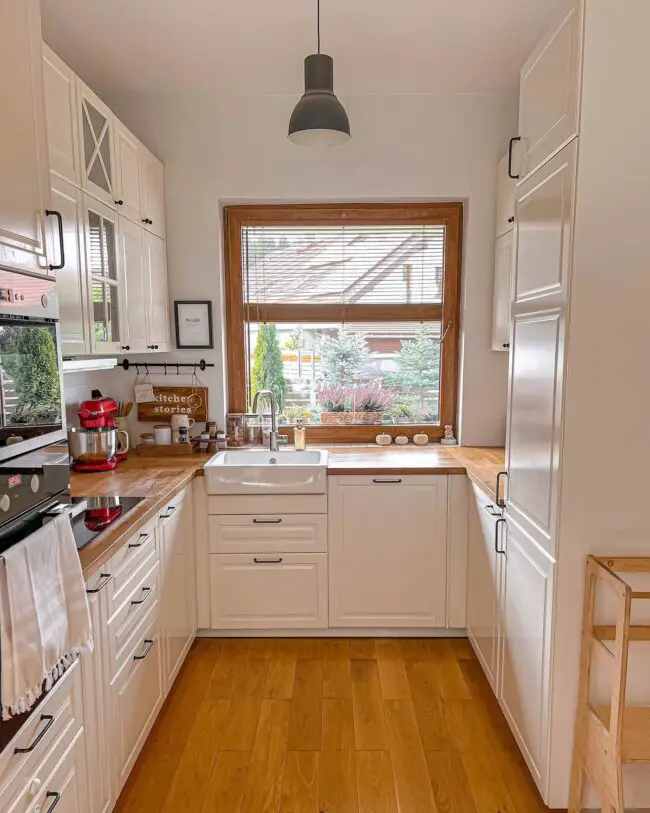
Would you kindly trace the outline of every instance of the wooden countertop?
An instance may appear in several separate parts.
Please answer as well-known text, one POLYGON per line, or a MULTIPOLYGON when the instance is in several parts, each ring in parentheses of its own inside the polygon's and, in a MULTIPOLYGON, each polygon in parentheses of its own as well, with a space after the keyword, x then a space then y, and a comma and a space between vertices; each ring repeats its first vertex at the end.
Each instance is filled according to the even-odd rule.
POLYGON ((113 496, 145 498, 135 508, 80 551, 80 557, 85 579, 90 578, 124 545, 133 534, 161 510, 163 506, 187 485, 192 480, 208 458, 206 454, 195 454, 188 458, 142 458, 132 455, 112 472, 80 473, 71 472, 71 494, 76 497, 92 497, 113 496))
MULTIPOLYGON (((127 540, 195 477, 203 474, 203 465, 210 457, 206 454, 195 454, 187 457, 148 458, 132 455, 114 471, 88 474, 71 473, 71 491, 73 496, 106 496, 143 497, 143 501, 125 517, 113 525, 79 552, 85 578, 91 578, 127 540)), ((328 475, 384 474, 389 475, 429 474, 468 475, 492 500, 496 500, 496 480, 498 472, 504 470, 504 449, 498 448, 426 446, 428 447, 411 447, 328 447, 329 458, 328 475)))

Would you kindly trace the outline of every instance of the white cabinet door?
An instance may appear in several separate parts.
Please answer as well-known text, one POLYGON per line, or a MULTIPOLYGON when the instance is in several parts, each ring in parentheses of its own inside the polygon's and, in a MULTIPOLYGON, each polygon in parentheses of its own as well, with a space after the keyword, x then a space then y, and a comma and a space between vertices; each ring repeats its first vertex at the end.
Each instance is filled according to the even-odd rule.
POLYGON ((171 341, 171 332, 169 302, 169 288, 166 258, 166 246, 165 241, 148 231, 145 235, 145 249, 146 253, 145 272, 145 284, 147 348, 152 351, 166 351, 170 349, 171 341))
POLYGON ((115 155, 116 159, 115 176, 115 204, 122 215, 140 225, 143 216, 141 210, 140 151, 140 144, 138 140, 119 120, 115 120, 115 155))
POLYGON ((80 155, 79 147, 76 85, 76 76, 71 70, 47 45, 43 43, 43 66, 48 145, 49 168, 51 172, 78 187, 81 182, 80 155))
POLYGON ((495 260, 492 339, 492 351, 508 351, 510 346, 510 310, 511 282, 513 263, 513 229, 497 238, 495 248, 495 260))
POLYGON ((162 568, 162 613, 164 684, 168 691, 176 676, 194 639, 196 632, 196 604, 193 513, 191 486, 170 502, 160 515, 160 548, 162 568))
POLYGON ((44 102, 41 39, 40 6, 38 0, 3 0, 0 12, 0 138, 0 266, 46 273, 46 250, 44 220, 49 186, 47 174, 47 145, 44 102))
POLYGON ((330 627, 444 627, 446 623, 447 549, 447 477, 416 476, 394 477, 351 476, 330 478, 329 509, 330 627))
POLYGON ((123 351, 141 351, 146 348, 147 342, 146 320, 145 316, 148 306, 148 300, 145 295, 146 258, 145 245, 145 233, 142 227, 120 215, 118 219, 118 264, 121 270, 122 281, 121 288, 122 295, 121 306, 122 329, 121 338, 123 351))
MULTIPOLYGON (((31 813, 38 811, 57 813, 86 813, 90 810, 94 813, 97 808, 89 807, 88 800, 86 757, 84 747, 84 732, 82 731, 66 753, 51 776, 42 782, 43 788, 35 802, 29 809, 31 813)), ((24 808, 20 804, 15 813, 22 813, 24 808)), ((13 813, 13 809, 8 812, 13 813)))
POLYGON ((501 607, 502 617, 502 643, 500 689, 499 698, 502 709, 534 777, 539 786, 546 773, 548 728, 549 722, 549 686, 552 604, 554 564, 524 531, 508 518, 505 539, 505 565, 501 607))
POLYGON ((142 218, 146 229, 161 238, 165 237, 164 172, 163 164, 150 152, 141 145, 140 150, 140 171, 142 187, 142 218))
MULTIPOLYGON (((84 355, 90 352, 90 337, 88 291, 85 264, 83 221, 83 193, 70 183, 51 173, 50 204, 51 209, 60 212, 62 219, 64 254, 64 267, 56 271, 57 291, 59 306, 62 356, 84 355)), ((58 223, 52 219, 48 233, 48 242, 51 246, 51 256, 57 257, 60 252, 58 223)))
POLYGON ((327 554, 292 554, 210 554, 211 624, 213 629, 315 629, 327 627, 327 554))
POLYGON ((145 623, 133 634, 133 648, 123 667, 112 683, 110 691, 111 705, 111 736, 110 757, 116 785, 116 796, 120 792, 155 720, 163 701, 164 693, 159 617, 156 612, 150 613, 145 623))
POLYGON ((77 82, 78 114, 81 148, 82 184, 83 189, 112 208, 116 207, 114 123, 114 117, 110 109, 79 79, 77 82))
POLYGON ((468 636, 493 690, 497 689, 497 668, 501 566, 502 557, 496 552, 503 549, 501 538, 497 538, 497 533, 502 534, 503 519, 497 526, 500 512, 475 484, 471 484, 469 515, 469 526, 467 604, 467 628, 468 636))
POLYGON ((123 275, 118 256, 118 232, 117 215, 113 210, 88 195, 84 195, 85 264, 87 273, 89 293, 91 346, 93 353, 113 355, 122 351, 124 326, 122 325, 120 300, 123 275))
POLYGON ((508 173, 509 159, 507 153, 499 162, 497 166, 497 198, 496 221, 496 236, 498 237, 513 229, 514 224, 515 202, 515 191, 516 181, 510 178, 508 173))
POLYGON ((557 511, 559 463, 560 459, 566 318, 573 225, 574 180, 577 142, 574 141, 517 187, 517 207, 514 288, 512 303, 512 340, 510 366, 509 414, 507 434, 508 512, 543 548, 553 553, 557 511))
MULTIPOLYGON (((98 592, 89 592, 89 602, 94 642, 94 649, 92 653, 84 652, 81 657, 81 671, 83 691, 84 715, 84 724, 88 770, 88 786, 90 801, 90 810, 94 813, 108 813, 112 808, 113 796, 111 784, 109 755, 107 749, 108 739, 107 729, 110 724, 110 717, 107 713, 108 691, 105 668, 107 624, 107 616, 102 589, 98 592)), ((92 585, 88 589, 92 591, 97 589, 92 585)))
POLYGON ((522 69, 520 83, 519 147, 516 151, 515 171, 522 180, 538 167, 559 148, 578 133, 582 58, 582 2, 577 2, 575 7, 554 27, 538 46, 522 69))

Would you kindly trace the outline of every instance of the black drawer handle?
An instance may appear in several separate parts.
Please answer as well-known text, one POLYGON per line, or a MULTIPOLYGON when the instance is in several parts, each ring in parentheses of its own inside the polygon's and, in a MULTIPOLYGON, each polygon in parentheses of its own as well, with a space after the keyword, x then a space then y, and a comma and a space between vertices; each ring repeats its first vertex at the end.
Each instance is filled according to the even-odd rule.
POLYGON ((375 479, 377 478, 373 479, 373 483, 378 484, 401 484, 402 482, 402 478, 392 479, 375 479))
POLYGON ((495 538, 494 542, 495 548, 496 553, 502 555, 506 555, 506 550, 499 548, 499 528, 501 524, 505 524, 506 520, 503 518, 498 518, 495 524, 495 538))
POLYGON ((488 504, 484 506, 484 507, 487 512, 490 516, 497 517, 501 517, 501 512, 498 507, 492 504, 488 504))
POLYGON ((65 263, 65 249, 64 240, 63 219, 60 211, 47 209, 45 212, 46 216, 53 216, 57 219, 59 234, 59 242, 60 260, 59 264, 49 264, 48 268, 51 271, 64 269, 65 263))
POLYGON ((509 143, 508 162, 508 175, 510 179, 517 180, 520 178, 520 174, 514 174, 512 170, 512 166, 513 150, 514 144, 521 141, 521 137, 512 137, 509 143))
POLYGON ((143 654, 139 655, 134 655, 133 658, 134 661, 140 661, 145 659, 150 652, 156 642, 152 639, 145 639, 144 643, 146 644, 145 650, 144 650, 143 654))
POLYGON ((87 594, 96 594, 100 592, 112 578, 112 574, 102 573, 100 575, 100 579, 96 587, 96 588, 86 590, 87 594))
POLYGON ((134 543, 129 543, 128 548, 132 549, 136 549, 141 547, 151 538, 151 534, 140 534, 138 542, 134 543))
POLYGON ((48 721, 44 727, 29 746, 24 748, 14 748, 14 754, 25 754, 33 752, 34 750, 42 740, 53 725, 55 721, 54 715, 44 714, 40 717, 41 722, 48 721))
POLYGON ((46 800, 52 797, 53 801, 45 813, 51 813, 55 808, 59 802, 61 798, 61 794, 57 792, 49 791, 45 795, 46 800))
POLYGON ((131 603, 132 606, 138 606, 143 604, 149 597, 153 588, 149 587, 143 587, 142 590, 143 595, 141 599, 137 600, 132 600, 131 603))
POLYGON ((281 518, 273 519, 260 519, 254 518, 253 521, 254 524, 279 524, 283 521, 281 518))
POLYGON ((176 512, 177 508, 176 506, 169 506, 167 510, 168 510, 168 514, 162 514, 160 515, 160 519, 168 519, 172 517, 175 512, 176 512))
POLYGON ((279 564, 283 562, 283 557, 280 557, 276 559, 264 559, 254 558, 254 564, 279 564))

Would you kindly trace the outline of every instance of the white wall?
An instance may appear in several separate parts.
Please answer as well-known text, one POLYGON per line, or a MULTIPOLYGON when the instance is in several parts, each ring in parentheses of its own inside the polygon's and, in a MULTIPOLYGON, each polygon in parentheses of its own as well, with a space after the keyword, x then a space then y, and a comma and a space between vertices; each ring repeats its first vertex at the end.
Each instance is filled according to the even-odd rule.
MULTIPOLYGON (((296 98, 283 96, 159 99, 116 96, 105 99, 119 115, 166 164, 169 272, 172 299, 211 299, 219 321, 222 310, 222 283, 220 206, 237 202, 462 200, 466 203, 462 329, 463 367, 461 378, 461 431, 464 444, 503 445, 505 434, 507 357, 490 351, 495 203, 495 164, 506 148, 508 136, 516 131, 516 100, 510 96, 364 96, 345 99, 353 131, 352 143, 336 150, 307 150, 291 146, 285 137, 288 119, 296 98)), ((218 366, 201 377, 210 389, 212 416, 219 419, 225 409, 223 345, 218 325, 215 351, 200 354, 218 366)), ((131 382, 131 374, 110 373, 110 381, 131 382)), ((173 357, 195 358, 196 353, 175 351, 173 357)))

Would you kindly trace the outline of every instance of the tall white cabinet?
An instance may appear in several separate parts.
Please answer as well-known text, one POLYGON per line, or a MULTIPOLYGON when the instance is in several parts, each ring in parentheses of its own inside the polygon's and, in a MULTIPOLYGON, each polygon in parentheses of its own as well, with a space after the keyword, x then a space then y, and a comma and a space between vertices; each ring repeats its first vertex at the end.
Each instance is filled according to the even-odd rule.
POLYGON ((162 163, 116 118, 112 112, 49 47, 43 44, 42 68, 47 126, 47 158, 50 167, 49 208, 59 214, 66 255, 61 257, 58 216, 48 218, 46 225, 46 247, 57 274, 64 356, 109 355, 131 352, 162 352, 169 349, 171 340, 164 215, 164 172, 162 163))
POLYGON ((12 269, 46 273, 53 262, 49 257, 45 236, 48 188, 43 78, 41 68, 40 0, 3 0, 0 16, 0 129, 0 266, 12 269))
MULTIPOLYGON (((519 131, 513 153, 513 174, 518 174, 515 207, 508 426, 506 499, 495 556, 470 528, 468 611, 470 636, 545 802, 552 808, 567 808, 578 681, 585 555, 647 555, 650 526, 642 449, 650 447, 650 387, 646 373, 650 328, 646 310, 650 297, 650 231, 647 227, 647 192, 650 175, 650 105, 646 88, 650 59, 645 39, 650 28, 650 5, 642 0, 630 0, 622 6, 579 0, 551 29, 522 69, 519 131), (633 108, 633 124, 622 134, 619 126, 633 108), (613 441, 604 457, 601 439, 611 433, 613 441), (479 585, 478 566, 492 585, 479 585)), ((648 774, 626 774, 626 808, 650 805, 648 774)))

